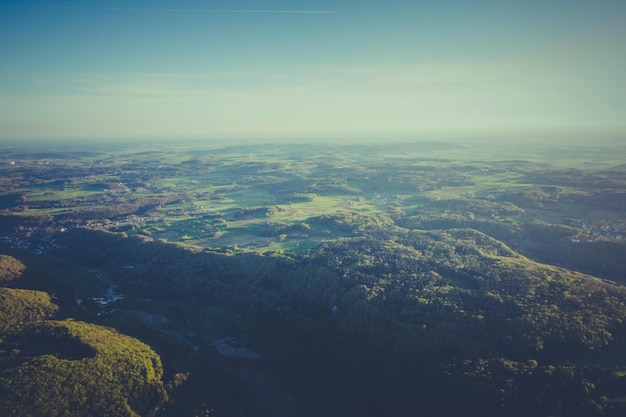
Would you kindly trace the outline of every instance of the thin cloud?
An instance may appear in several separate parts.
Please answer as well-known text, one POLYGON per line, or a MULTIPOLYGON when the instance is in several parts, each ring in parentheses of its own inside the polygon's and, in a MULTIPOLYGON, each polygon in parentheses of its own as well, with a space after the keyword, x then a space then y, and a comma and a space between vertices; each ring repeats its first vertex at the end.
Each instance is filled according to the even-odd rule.
POLYGON ((175 8, 136 8, 114 7, 47 7, 51 9, 76 10, 81 11, 118 11, 141 12, 155 12, 178 13, 226 13, 235 14, 239 13, 244 14, 333 14, 337 12, 333 10, 274 10, 252 9, 197 9, 175 8))

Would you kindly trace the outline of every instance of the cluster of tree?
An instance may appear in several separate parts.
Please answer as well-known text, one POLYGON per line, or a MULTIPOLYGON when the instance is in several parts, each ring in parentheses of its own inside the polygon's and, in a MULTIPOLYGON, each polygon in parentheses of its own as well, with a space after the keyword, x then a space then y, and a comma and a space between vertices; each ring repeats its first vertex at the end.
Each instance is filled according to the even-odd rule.
POLYGON ((48 416, 64 415, 71 416, 101 415, 130 416, 151 415, 168 398, 162 381, 163 371, 159 356, 149 347, 136 339, 120 334, 112 329, 72 320, 50 321, 33 324, 30 330, 13 335, 9 343, 16 347, 19 362, 5 368, 0 377, 0 389, 4 393, 0 398, 0 411, 3 416, 27 416, 31 415, 48 416), (44 350, 53 349, 50 353, 37 352, 35 356, 30 356, 28 347, 41 340, 42 333, 49 339, 57 339, 57 343, 43 346, 44 350), (71 359, 55 354, 54 348, 65 350, 75 348, 76 344, 83 344, 83 352, 93 352, 92 355, 77 357, 70 352, 71 359))
POLYGON ((52 303, 49 294, 41 291, 5 288, 0 288, 0 332, 17 331, 27 324, 33 322, 38 322, 54 316, 58 309, 56 305, 52 303))
POLYGON ((288 204, 302 202, 311 202, 315 200, 317 196, 315 193, 309 193, 293 192, 295 193, 290 193, 278 198, 281 204, 288 204))
POLYGON ((543 259, 597 276, 604 277, 626 284, 626 241, 603 241, 605 240, 578 242, 574 240, 566 238, 556 241, 535 241, 535 247, 531 254, 539 259, 543 259))
POLYGON ((25 193, 12 193, 7 190, 0 190, 1 194, 0 197, 0 210, 10 209, 19 205, 23 203, 25 199, 25 193))
MULTIPOLYGON (((620 171, 556 170, 547 165, 523 161, 459 164, 439 159, 379 157, 381 148, 369 147, 341 155, 322 149, 317 157, 310 157, 310 148, 295 146, 288 151, 290 161, 256 161, 246 158, 253 150, 244 146, 212 152, 189 152, 182 164, 164 154, 154 155, 106 159, 78 167, 33 165, 7 170, 11 182, 0 205, 9 208, 25 203, 25 190, 34 185, 61 191, 91 181, 95 187, 103 184, 86 176, 101 174, 143 191, 139 195, 96 195, 74 199, 28 202, 28 207, 72 207, 77 210, 56 217, 0 216, 2 233, 158 211, 161 205, 220 197, 224 193, 256 186, 272 194, 275 202, 313 201, 317 194, 329 195, 374 192, 413 194, 403 203, 415 203, 419 210, 394 212, 392 216, 367 216, 347 211, 308 219, 306 223, 269 224, 258 233, 267 236, 325 231, 341 238, 300 254, 239 253, 179 247, 150 239, 79 229, 58 236, 57 253, 85 266, 116 265, 117 283, 145 292, 229 306, 259 320, 271 340, 278 359, 308 378, 300 384, 317 394, 299 395, 311 414, 339 415, 422 414, 445 416, 478 413, 489 415, 622 416, 626 383, 620 354, 626 346, 626 294, 622 286, 561 268, 538 264, 514 252, 617 280, 624 278, 626 245, 618 241, 577 242, 579 228, 553 223, 553 212, 542 218, 539 210, 558 203, 604 209, 619 214, 625 202, 626 172, 620 171), (471 185, 494 174, 507 175, 507 181, 534 185, 489 190, 471 197, 436 199, 417 194, 446 187, 471 185), (187 185, 159 187, 162 179, 180 180, 187 185), (196 176, 199 189, 187 190, 189 176, 196 176), (204 185, 220 186, 220 192, 207 190, 204 185), (134 265, 132 269, 117 268, 121 264, 134 265)), ((84 324, 43 321, 56 311, 45 293, 0 290, 0 312, 4 317, 1 388, 11 393, 0 401, 4 407, 28 414, 22 400, 43 406, 34 396, 67 395, 49 368, 70 379, 68 368, 84 371, 83 365, 110 375, 108 354, 81 335, 91 332, 84 324), (27 348, 42 340, 52 350, 47 352, 27 348), (40 386, 30 384, 35 377, 47 382, 40 386)), ((144 389, 149 400, 140 400, 104 378, 105 396, 114 396, 112 415, 135 412, 163 397, 157 382, 144 389)), ((138 374, 159 375, 158 366, 136 365, 112 354, 133 379, 138 374)), ((0 285, 10 282, 21 267, 10 259, 0 258, 0 285)), ((278 206, 258 206, 236 210, 234 217, 265 216, 282 209, 278 206)), ((212 232, 222 217, 191 220, 212 232)), ((103 338, 118 339, 103 330, 92 330, 103 338)), ((84 375, 85 381, 90 390, 97 384, 84 375)), ((133 382, 133 386, 144 387, 146 382, 133 382)), ((90 407, 80 400, 75 407, 90 407)))
POLYGON ((589 207, 599 209, 597 208, 613 211, 615 210, 620 211, 626 206, 626 192, 621 189, 616 190, 614 189, 595 189, 587 193, 579 193, 574 195, 571 199, 577 203, 581 203, 589 207))
POLYGON ((388 226, 393 226, 393 221, 387 216, 368 216, 349 211, 338 211, 332 215, 323 215, 309 218, 308 223, 312 225, 327 227, 331 230, 342 233, 348 233, 353 234, 360 233, 364 233, 368 230, 380 230, 388 226))
POLYGON ((338 178, 332 178, 325 177, 312 179, 311 178, 310 183, 303 191, 304 193, 313 194, 357 194, 361 192, 361 190, 349 185, 346 179, 338 178))
POLYGON ((626 411, 626 402, 623 397, 609 397, 592 393, 602 392, 623 393, 626 388, 626 379, 621 373, 601 367, 579 367, 569 364, 542 364, 536 360, 518 361, 498 357, 488 359, 468 360, 455 364, 450 367, 452 373, 464 375, 455 381, 450 381, 448 388, 451 395, 472 396, 471 402, 480 403, 497 397, 498 402, 492 402, 491 415, 532 416, 622 416, 626 411))
POLYGON ((303 222, 296 222, 291 224, 283 223, 269 223, 258 232, 258 235, 268 237, 293 234, 301 235, 310 233, 312 229, 307 223, 303 222))
POLYGON ((258 217, 266 217, 274 214, 278 212, 285 211, 283 207, 273 205, 271 206, 264 206, 246 207, 238 209, 237 211, 233 213, 234 219, 243 218, 247 216, 258 217))
POLYGON ((563 187, 553 186, 542 186, 540 187, 529 186, 525 187, 516 187, 509 189, 490 191, 482 193, 481 196, 485 197, 489 197, 510 202, 520 207, 529 206, 537 206, 537 203, 548 201, 553 202, 558 201, 562 196, 564 190, 563 187))
POLYGON ((468 228, 479 231, 495 238, 512 244, 524 237, 524 230, 521 224, 515 221, 503 221, 496 219, 488 219, 473 216, 473 213, 452 212, 448 211, 436 212, 430 212, 426 211, 422 214, 397 218, 397 224, 410 229, 423 230, 445 230, 459 228, 468 228))
POLYGON ((408 230, 393 225, 388 218, 376 218, 346 212, 331 216, 322 216, 311 221, 349 233, 350 237, 327 242, 301 255, 234 254, 189 249, 147 240, 78 229, 64 235, 67 256, 86 263, 131 262, 137 267, 119 274, 120 285, 130 285, 152 293, 191 297, 198 303, 209 301, 230 306, 260 319, 275 343, 274 351, 283 362, 309 376, 305 384, 320 396, 306 406, 321 412, 333 407, 337 415, 354 410, 352 402, 362 398, 356 408, 361 415, 371 415, 382 407, 400 412, 427 410, 433 415, 458 415, 463 409, 494 415, 525 415, 542 409, 547 416, 557 404, 571 416, 618 415, 621 378, 609 383, 603 378, 611 372, 601 365, 604 356, 622 350, 626 341, 626 290, 616 284, 578 273, 533 262, 493 238, 474 230, 408 230), (589 381, 585 394, 561 391, 564 370, 572 368, 574 373, 566 387, 589 381), (469 382, 464 393, 451 403, 446 389, 469 382), (507 380, 506 394, 478 387, 495 386, 507 380), (534 361, 539 364, 528 378, 528 365, 534 361), (541 392, 532 391, 535 381, 542 381, 541 392), (508 365, 474 367, 483 362, 508 365), (591 411, 580 404, 601 404, 591 411))
POLYGON ((626 185, 626 171, 622 170, 601 171, 577 169, 563 169, 559 170, 551 169, 532 171, 523 176, 519 181, 532 184, 544 184, 554 186, 571 187, 575 189, 585 189, 589 191, 603 189, 623 189, 626 185))
POLYGON ((405 192, 420 192, 436 190, 444 187, 473 185, 474 181, 470 176, 450 170, 441 168, 433 169, 426 167, 400 167, 400 171, 396 165, 392 165, 393 169, 383 170, 377 170, 367 177, 367 190, 377 192, 385 192, 390 189, 401 190, 405 192))
MULTIPOLYGON (((420 230, 445 230, 457 228, 468 228, 473 229, 505 242, 517 250, 541 261, 562 265, 583 272, 623 282, 626 254, 626 244, 623 240, 605 241, 601 240, 579 242, 577 238, 583 231, 579 228, 564 224, 551 223, 524 215, 524 210, 505 199, 514 197, 530 198, 524 206, 528 207, 544 197, 544 202, 553 197, 558 199, 558 190, 555 186, 504 192, 502 199, 492 192, 478 198, 470 198, 443 200, 419 199, 423 206, 407 214, 394 215, 395 224, 406 228, 420 230)), ((608 211, 610 204, 599 204, 608 211)), ((610 201, 611 193, 605 201, 610 201)), ((568 194, 567 199, 575 198, 568 194)))
POLYGON ((9 234, 27 230, 34 230, 46 227, 52 225, 53 220, 54 220, 52 216, 45 215, 41 216, 25 216, 4 214, 0 214, 0 233, 5 234, 9 234))
MULTIPOLYGON (((133 417, 154 415, 168 398, 163 381, 163 369, 160 358, 150 347, 136 339, 123 335, 112 329, 70 319, 52 320, 59 310, 46 292, 32 290, 0 288, 0 416, 124 416, 133 417)), ((18 260, 5 255, 1 255, 2 266, 11 265, 11 275, 19 276, 22 268, 14 269, 14 265, 23 266, 18 260)))
POLYGON ((13 281, 21 276, 25 268, 24 264, 15 258, 7 255, 0 254, 0 286, 7 286, 13 281))

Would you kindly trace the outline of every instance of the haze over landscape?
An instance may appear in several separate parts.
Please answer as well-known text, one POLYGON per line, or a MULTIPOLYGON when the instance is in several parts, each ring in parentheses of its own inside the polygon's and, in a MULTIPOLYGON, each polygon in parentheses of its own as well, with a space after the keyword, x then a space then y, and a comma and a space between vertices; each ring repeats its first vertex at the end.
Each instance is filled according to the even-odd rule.
POLYGON ((370 135, 468 135, 550 131, 623 132, 626 128, 626 4, 622 1, 460 1, 438 2, 416 1, 219 1, 4 1, 0 1, 0 136, 1 140, 60 138, 306 138, 370 135))
POLYGON ((299 1, 0 0, 0 417, 58 416, 71 417, 379 417, 622 417, 626 416, 626 19, 625 1, 299 1))

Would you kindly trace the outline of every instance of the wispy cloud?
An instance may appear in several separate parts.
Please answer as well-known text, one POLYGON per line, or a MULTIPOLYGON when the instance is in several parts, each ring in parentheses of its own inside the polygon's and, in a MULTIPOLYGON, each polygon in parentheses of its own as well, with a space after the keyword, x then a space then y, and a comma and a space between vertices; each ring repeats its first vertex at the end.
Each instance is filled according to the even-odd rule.
POLYGON ((68 7, 45 7, 49 9, 75 10, 80 11, 117 11, 140 12, 184 13, 213 13, 236 14, 335 14, 336 10, 276 10, 254 9, 203 9, 181 8, 143 8, 121 7, 76 7, 70 6, 68 7))

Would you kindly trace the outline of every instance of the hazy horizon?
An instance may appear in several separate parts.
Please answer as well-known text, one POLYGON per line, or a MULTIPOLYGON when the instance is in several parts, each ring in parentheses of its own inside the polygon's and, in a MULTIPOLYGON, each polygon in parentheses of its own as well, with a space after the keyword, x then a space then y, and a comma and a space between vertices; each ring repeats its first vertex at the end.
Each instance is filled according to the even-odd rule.
POLYGON ((209 140, 315 140, 450 138, 481 136, 529 137, 534 132, 554 137, 577 131, 580 136, 625 135, 626 126, 626 3, 619 1, 567 1, 510 3, 453 1, 444 3, 392 1, 387 3, 320 1, 313 5, 300 1, 140 1, 0 1, 0 47, 4 56, 0 74, 0 141, 6 143, 25 139, 86 140, 196 139, 209 140))

